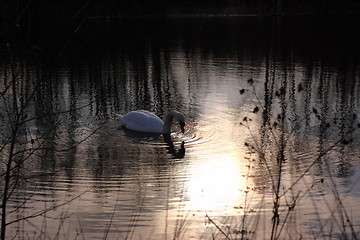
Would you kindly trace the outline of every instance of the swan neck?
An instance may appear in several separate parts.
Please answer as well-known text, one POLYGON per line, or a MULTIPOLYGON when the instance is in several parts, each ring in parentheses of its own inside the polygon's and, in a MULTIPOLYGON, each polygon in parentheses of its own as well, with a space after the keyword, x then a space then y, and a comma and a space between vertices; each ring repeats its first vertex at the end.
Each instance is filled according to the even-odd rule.
POLYGON ((173 118, 174 117, 172 113, 173 112, 169 112, 169 113, 165 115, 164 120, 163 130, 163 134, 169 134, 171 133, 171 129, 173 118))

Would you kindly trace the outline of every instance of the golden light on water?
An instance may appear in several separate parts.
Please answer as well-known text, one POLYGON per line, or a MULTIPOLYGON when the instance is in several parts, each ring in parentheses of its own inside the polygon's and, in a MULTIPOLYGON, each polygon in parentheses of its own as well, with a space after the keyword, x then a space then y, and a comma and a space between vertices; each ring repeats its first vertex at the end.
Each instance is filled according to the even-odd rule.
MULTIPOLYGON (((186 208, 190 211, 206 213, 209 212, 225 214, 234 212, 235 207, 240 203, 248 183, 244 175, 247 171, 246 167, 244 149, 241 145, 243 140, 239 138, 239 134, 233 131, 234 122, 233 123, 230 117, 221 119, 223 121, 214 121, 212 127, 216 130, 211 141, 206 142, 201 146, 201 150, 194 148, 194 156, 189 156, 193 153, 190 148, 187 154, 192 160, 188 169, 188 174, 189 178, 186 184, 185 188, 187 192, 187 203, 186 208)), ((203 134, 209 134, 206 126, 204 127, 199 126, 201 131, 208 132, 203 134)))
POLYGON ((241 168, 239 160, 234 154, 229 153, 222 156, 218 156, 210 158, 197 159, 198 163, 189 170, 190 179, 187 183, 187 188, 189 200, 187 208, 192 211, 213 212, 221 211, 223 215, 225 209, 231 209, 238 204, 241 196, 241 190, 245 188, 244 178, 240 176, 241 168))

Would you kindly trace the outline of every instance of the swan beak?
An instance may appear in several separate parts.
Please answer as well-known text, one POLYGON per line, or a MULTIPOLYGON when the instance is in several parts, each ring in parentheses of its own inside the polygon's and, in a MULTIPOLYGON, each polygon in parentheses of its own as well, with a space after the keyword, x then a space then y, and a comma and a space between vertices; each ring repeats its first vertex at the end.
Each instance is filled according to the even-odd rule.
POLYGON ((185 132, 185 128, 184 130, 185 124, 185 122, 181 121, 179 123, 180 125, 181 131, 184 135, 185 132))

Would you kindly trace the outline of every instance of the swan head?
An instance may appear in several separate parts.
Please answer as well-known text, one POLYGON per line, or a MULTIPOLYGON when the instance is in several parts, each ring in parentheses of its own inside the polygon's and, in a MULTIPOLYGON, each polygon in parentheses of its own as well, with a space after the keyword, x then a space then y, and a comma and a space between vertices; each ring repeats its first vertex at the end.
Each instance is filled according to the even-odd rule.
POLYGON ((182 133, 185 133, 185 128, 184 130, 185 124, 185 119, 184 115, 177 111, 173 110, 172 109, 165 117, 165 121, 163 133, 170 133, 171 123, 171 122, 173 118, 179 123, 180 127, 182 133))
POLYGON ((178 122, 182 133, 185 133, 185 119, 184 115, 180 114, 182 113, 176 112, 176 114, 174 116, 175 118, 178 122))

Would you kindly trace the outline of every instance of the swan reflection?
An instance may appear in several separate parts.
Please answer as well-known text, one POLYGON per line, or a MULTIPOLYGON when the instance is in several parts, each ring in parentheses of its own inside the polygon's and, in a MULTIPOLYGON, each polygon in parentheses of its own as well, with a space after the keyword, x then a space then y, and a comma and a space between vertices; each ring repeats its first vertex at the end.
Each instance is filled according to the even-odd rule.
POLYGON ((175 158, 177 159, 182 158, 185 156, 185 143, 183 140, 180 146, 180 149, 177 150, 174 144, 170 134, 163 134, 163 137, 164 141, 167 145, 166 149, 167 149, 169 154, 170 154, 175 158))
POLYGON ((180 146, 177 146, 177 144, 174 144, 171 134, 162 134, 150 133, 134 131, 128 129, 124 127, 122 127, 126 136, 131 139, 135 143, 141 144, 146 143, 153 143, 151 142, 155 143, 150 145, 159 146, 164 146, 167 151, 167 153, 176 159, 184 158, 185 154, 185 141, 181 142, 180 146), (166 144, 159 144, 157 143, 162 142, 166 144))

